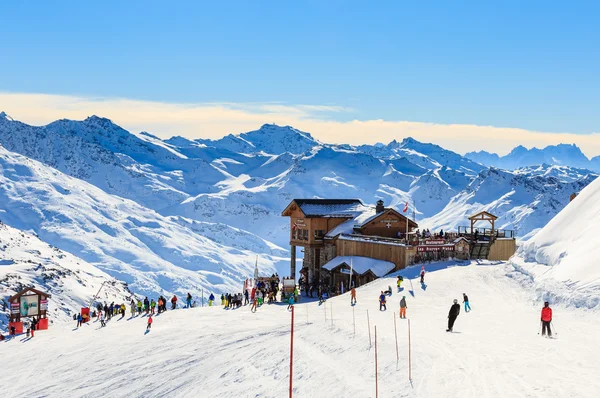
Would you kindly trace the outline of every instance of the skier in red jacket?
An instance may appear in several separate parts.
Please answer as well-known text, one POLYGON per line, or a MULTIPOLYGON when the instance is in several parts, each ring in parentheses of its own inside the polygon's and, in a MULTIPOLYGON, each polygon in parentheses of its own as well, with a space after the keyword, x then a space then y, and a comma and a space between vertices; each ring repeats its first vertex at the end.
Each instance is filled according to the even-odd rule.
POLYGON ((552 336, 551 328, 552 316, 552 310, 549 306, 549 302, 545 302, 544 307, 541 312, 542 332, 542 336, 546 336, 546 330, 549 338, 552 336))

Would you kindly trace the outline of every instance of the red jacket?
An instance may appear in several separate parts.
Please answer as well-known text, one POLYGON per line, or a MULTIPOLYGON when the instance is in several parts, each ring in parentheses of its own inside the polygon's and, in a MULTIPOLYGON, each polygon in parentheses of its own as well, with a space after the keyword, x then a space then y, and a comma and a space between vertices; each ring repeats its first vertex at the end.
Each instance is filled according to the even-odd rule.
POLYGON ((152 316, 151 318, 150 316, 148 319, 148 324, 152 324, 153 320, 152 316))
POLYGON ((552 319, 552 309, 549 307, 544 307, 541 312, 541 320, 546 322, 550 322, 552 319))

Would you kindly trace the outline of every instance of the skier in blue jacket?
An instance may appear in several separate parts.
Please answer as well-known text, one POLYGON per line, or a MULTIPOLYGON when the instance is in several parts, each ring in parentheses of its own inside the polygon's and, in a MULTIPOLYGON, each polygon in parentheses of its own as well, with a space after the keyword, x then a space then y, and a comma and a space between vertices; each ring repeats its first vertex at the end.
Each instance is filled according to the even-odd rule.
POLYGON ((294 296, 292 295, 291 294, 288 300, 288 305, 287 309, 289 310, 293 307, 294 303, 294 296))

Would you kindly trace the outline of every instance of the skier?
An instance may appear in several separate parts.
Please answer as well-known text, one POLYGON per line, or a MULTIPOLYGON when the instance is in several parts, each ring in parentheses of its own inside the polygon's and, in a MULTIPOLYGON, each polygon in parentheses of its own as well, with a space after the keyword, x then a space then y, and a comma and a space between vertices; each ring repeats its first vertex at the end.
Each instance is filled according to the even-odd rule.
POLYGON ((288 305, 287 309, 289 310, 293 307, 295 299, 294 301, 294 295, 290 295, 289 299, 288 300, 288 305))
POLYGON ((130 307, 131 315, 132 319, 135 315, 135 310, 136 304, 135 306, 135 301, 132 299, 130 303, 130 307))
POLYGON ((126 312, 126 308, 125 304, 122 304, 120 308, 121 310, 121 319, 124 318, 126 312))
POLYGON ((425 273, 424 266, 422 266, 420 276, 420 283, 423 284, 424 284, 424 277, 425 273))
POLYGON ((171 300, 172 308, 172 310, 175 310, 176 309, 177 297, 174 295, 171 300))
POLYGON ((221 294, 221 305, 224 306, 224 301, 225 299, 224 294, 221 294))
POLYGON ((356 300, 356 292, 355 287, 352 287, 351 292, 350 290, 351 298, 351 305, 355 305, 357 301, 356 300))
POLYGON ((155 311, 157 303, 156 303, 153 298, 150 303, 151 313, 153 316, 155 313, 155 311))
POLYGON ((150 315, 147 322, 147 327, 146 331, 149 331, 151 328, 151 324, 152 326, 153 320, 152 315, 150 315))
POLYGON ((77 328, 79 328, 82 324, 82 319, 83 319, 81 314, 78 314, 77 317, 77 328))
POLYGON ((147 297, 145 297, 143 304, 144 311, 147 316, 148 314, 150 309, 150 305, 149 301, 147 297))
POLYGON ((27 318, 23 323, 23 325, 26 330, 26 337, 30 338, 31 329, 31 325, 29 320, 27 318))
POLYGON ((35 337, 34 336, 34 332, 36 328, 37 322, 35 317, 33 317, 31 324, 31 338, 35 337))
POLYGON ((211 293, 209 297, 209 303, 208 301, 209 306, 212 306, 212 304, 215 298, 214 294, 211 293))
POLYGON ((186 308, 191 308, 192 300, 192 295, 188 292, 186 300, 186 308))
POLYGON ((380 306, 380 311, 381 311, 383 307, 383 310, 387 310, 386 305, 386 296, 382 290, 379 298, 380 306))
POLYGON ((247 289, 245 289, 244 292, 244 299, 245 297, 244 305, 250 304, 249 303, 249 294, 247 289))
POLYGON ((251 312, 256 312, 258 303, 258 299, 259 298, 255 297, 252 303, 251 308, 251 312))
POLYGON ((450 309, 448 317, 448 327, 447 332, 452 332, 454 323, 460 312, 460 306, 457 299, 454 299, 453 304, 450 309))
POLYGON ((542 334, 542 336, 546 336, 546 330, 547 332, 548 337, 552 337, 551 327, 552 317, 552 310, 549 306, 549 302, 546 301, 542 310, 541 311, 542 334))
MULTIPOLYGON (((137 307, 138 315, 141 315, 142 311, 142 307, 143 305, 141 300, 139 298, 137 302, 137 307)), ((109 317, 110 319, 110 316, 109 317)))
POLYGON ((101 313, 100 315, 100 319, 101 327, 105 327, 106 326, 105 322, 105 318, 104 314, 101 313))
POLYGON ((464 293, 463 294, 463 302, 464 304, 465 312, 469 312, 471 309, 469 302, 468 296, 464 293))
POLYGON ((401 319, 406 319, 406 312, 407 306, 405 297, 404 295, 400 301, 400 310, 399 315, 401 319))

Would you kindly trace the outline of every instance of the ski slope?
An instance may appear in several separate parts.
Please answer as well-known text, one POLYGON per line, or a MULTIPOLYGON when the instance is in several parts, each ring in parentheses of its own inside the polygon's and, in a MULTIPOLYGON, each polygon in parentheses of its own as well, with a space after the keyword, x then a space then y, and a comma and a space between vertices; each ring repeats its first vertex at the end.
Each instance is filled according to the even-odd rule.
MULTIPOLYGON (((600 387, 597 337, 600 332, 600 318, 597 312, 554 306, 554 320, 559 332, 557 340, 538 337, 540 303, 531 301, 532 292, 505 274, 511 268, 504 264, 473 264, 467 265, 438 264, 426 269, 426 290, 414 279, 404 278, 412 336, 412 383, 408 379, 407 356, 407 321, 397 319, 399 363, 396 359, 393 317, 401 297, 396 291, 388 302, 388 311, 379 312, 377 298, 380 291, 391 285, 395 288, 395 278, 383 278, 356 290, 358 302, 354 308, 357 333, 353 332, 353 312, 348 294, 331 299, 321 306, 314 302, 297 304, 295 308, 296 328, 294 347, 294 397, 375 397, 374 346, 369 346, 368 309, 372 335, 377 326, 379 397, 597 397, 600 387), (462 292, 468 293, 473 311, 467 314, 461 310, 452 334, 445 331, 447 314, 453 298, 461 299, 462 292)), ((10 365, 3 377, 3 396, 98 397, 278 397, 287 396, 289 383, 290 315, 283 304, 264 305, 253 315, 247 306, 234 310, 210 307, 169 311, 156 317, 150 333, 145 335, 145 319, 113 319, 102 330, 96 322, 74 331, 74 322, 36 333, 36 338, 26 341, 21 337, 0 344, 3 362, 10 365)), ((401 271, 407 277, 416 278, 419 267, 401 271)))

